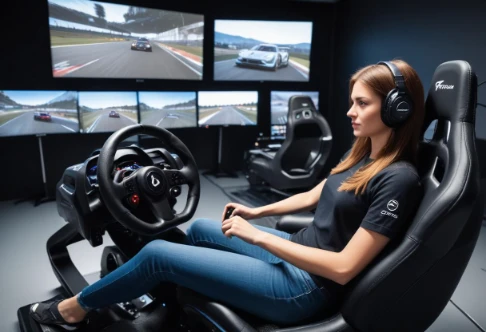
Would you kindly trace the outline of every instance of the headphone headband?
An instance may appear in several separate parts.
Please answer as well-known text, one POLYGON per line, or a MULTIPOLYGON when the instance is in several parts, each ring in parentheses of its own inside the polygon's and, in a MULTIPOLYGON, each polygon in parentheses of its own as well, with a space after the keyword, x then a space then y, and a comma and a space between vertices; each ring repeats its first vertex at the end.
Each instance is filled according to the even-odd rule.
POLYGON ((387 61, 381 61, 377 64, 387 66, 392 73, 394 77, 395 84, 401 93, 406 93, 406 89, 403 76, 402 74, 396 65, 391 62, 387 61))

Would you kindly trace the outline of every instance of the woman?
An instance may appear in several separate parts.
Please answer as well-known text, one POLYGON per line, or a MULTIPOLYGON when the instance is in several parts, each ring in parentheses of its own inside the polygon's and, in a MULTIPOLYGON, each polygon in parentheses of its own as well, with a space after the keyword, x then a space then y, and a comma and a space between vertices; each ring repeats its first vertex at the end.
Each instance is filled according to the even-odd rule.
POLYGON ((232 216, 222 222, 203 219, 196 220, 188 230, 185 244, 156 240, 149 243, 128 262, 73 297, 62 301, 34 303, 31 307, 31 316, 41 323, 59 325, 72 329, 78 327, 90 310, 135 298, 149 291, 162 282, 170 282, 178 284, 267 320, 282 324, 296 324, 318 315, 334 305, 341 289, 370 263, 390 241, 398 237, 417 209, 422 193, 419 178, 415 166, 418 145, 424 114, 424 102, 423 87, 417 74, 406 62, 396 60, 391 62, 402 72, 413 111, 401 125, 391 126, 381 115, 384 99, 396 86, 391 70, 384 65, 371 65, 357 71, 350 80, 350 108, 347 115, 352 121, 353 132, 356 138, 352 148, 331 172, 330 176, 308 192, 298 194, 276 203, 257 208, 230 203, 225 206, 223 216, 229 208, 234 208, 232 216), (281 215, 316 209, 314 220, 310 226, 293 234, 250 224, 248 220, 273 215, 281 215))

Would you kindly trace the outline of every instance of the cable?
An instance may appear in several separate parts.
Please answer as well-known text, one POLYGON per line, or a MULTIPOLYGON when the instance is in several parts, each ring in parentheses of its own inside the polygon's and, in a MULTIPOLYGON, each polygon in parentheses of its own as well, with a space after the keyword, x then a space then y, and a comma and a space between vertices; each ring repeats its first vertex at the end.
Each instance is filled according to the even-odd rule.
MULTIPOLYGON (((477 104, 477 105, 482 106, 486 108, 486 104, 478 103, 477 104)), ((486 83, 486 81, 484 81, 480 83, 479 82, 478 87, 486 83)))
POLYGON ((486 332, 472 317, 464 311, 452 301, 452 299, 449 301, 459 310, 476 326, 483 332, 486 332))
MULTIPOLYGON (((478 103, 476 104, 480 106, 486 107, 486 104, 478 103)), ((484 81, 480 83, 479 82, 478 87, 486 83, 486 81, 484 81)))

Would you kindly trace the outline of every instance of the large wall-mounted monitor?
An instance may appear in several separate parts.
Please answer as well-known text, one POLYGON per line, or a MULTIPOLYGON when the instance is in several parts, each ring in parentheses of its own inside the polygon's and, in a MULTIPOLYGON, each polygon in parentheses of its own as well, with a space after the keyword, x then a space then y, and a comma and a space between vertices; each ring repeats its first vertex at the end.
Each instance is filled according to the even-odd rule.
POLYGON ((142 124, 152 125, 167 129, 174 128, 197 127, 196 100, 196 92, 139 92, 139 107, 142 124))
POLYGON ((54 91, 4 90, 0 92, 0 136, 35 135, 62 133, 75 133, 79 132, 79 125, 77 107, 77 92, 73 91, 54 91))
POLYGON ((286 130, 287 118, 288 112, 289 100, 292 96, 301 95, 309 96, 312 100, 316 108, 319 109, 319 92, 313 91, 271 91, 271 138, 274 139, 285 139, 286 135, 286 130))
POLYGON ((81 124, 81 132, 85 133, 113 132, 130 125, 138 124, 137 92, 79 92, 79 108, 81 124))
POLYGON ((234 125, 257 125, 258 103, 258 91, 200 91, 198 95, 199 126, 208 126, 219 125, 223 126, 234 125))
POLYGON ((67 78, 106 78, 202 80, 202 70, 204 15, 195 14, 84 0, 48 0, 52 66, 53 76, 67 78))
POLYGON ((274 21, 230 20, 215 20, 214 50, 214 80, 246 81, 309 81, 310 61, 312 38, 312 22, 274 21))

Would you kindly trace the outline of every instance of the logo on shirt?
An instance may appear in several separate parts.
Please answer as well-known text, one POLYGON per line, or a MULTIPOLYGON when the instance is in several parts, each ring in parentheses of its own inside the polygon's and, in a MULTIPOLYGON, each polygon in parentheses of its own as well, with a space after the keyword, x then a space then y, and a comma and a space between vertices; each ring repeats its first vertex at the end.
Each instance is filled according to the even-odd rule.
POLYGON ((398 208, 399 204, 396 200, 390 200, 387 205, 388 210, 390 211, 394 211, 398 208))
POLYGON ((383 210, 381 212, 382 215, 390 216, 396 219, 399 217, 397 215, 387 211, 383 210))

